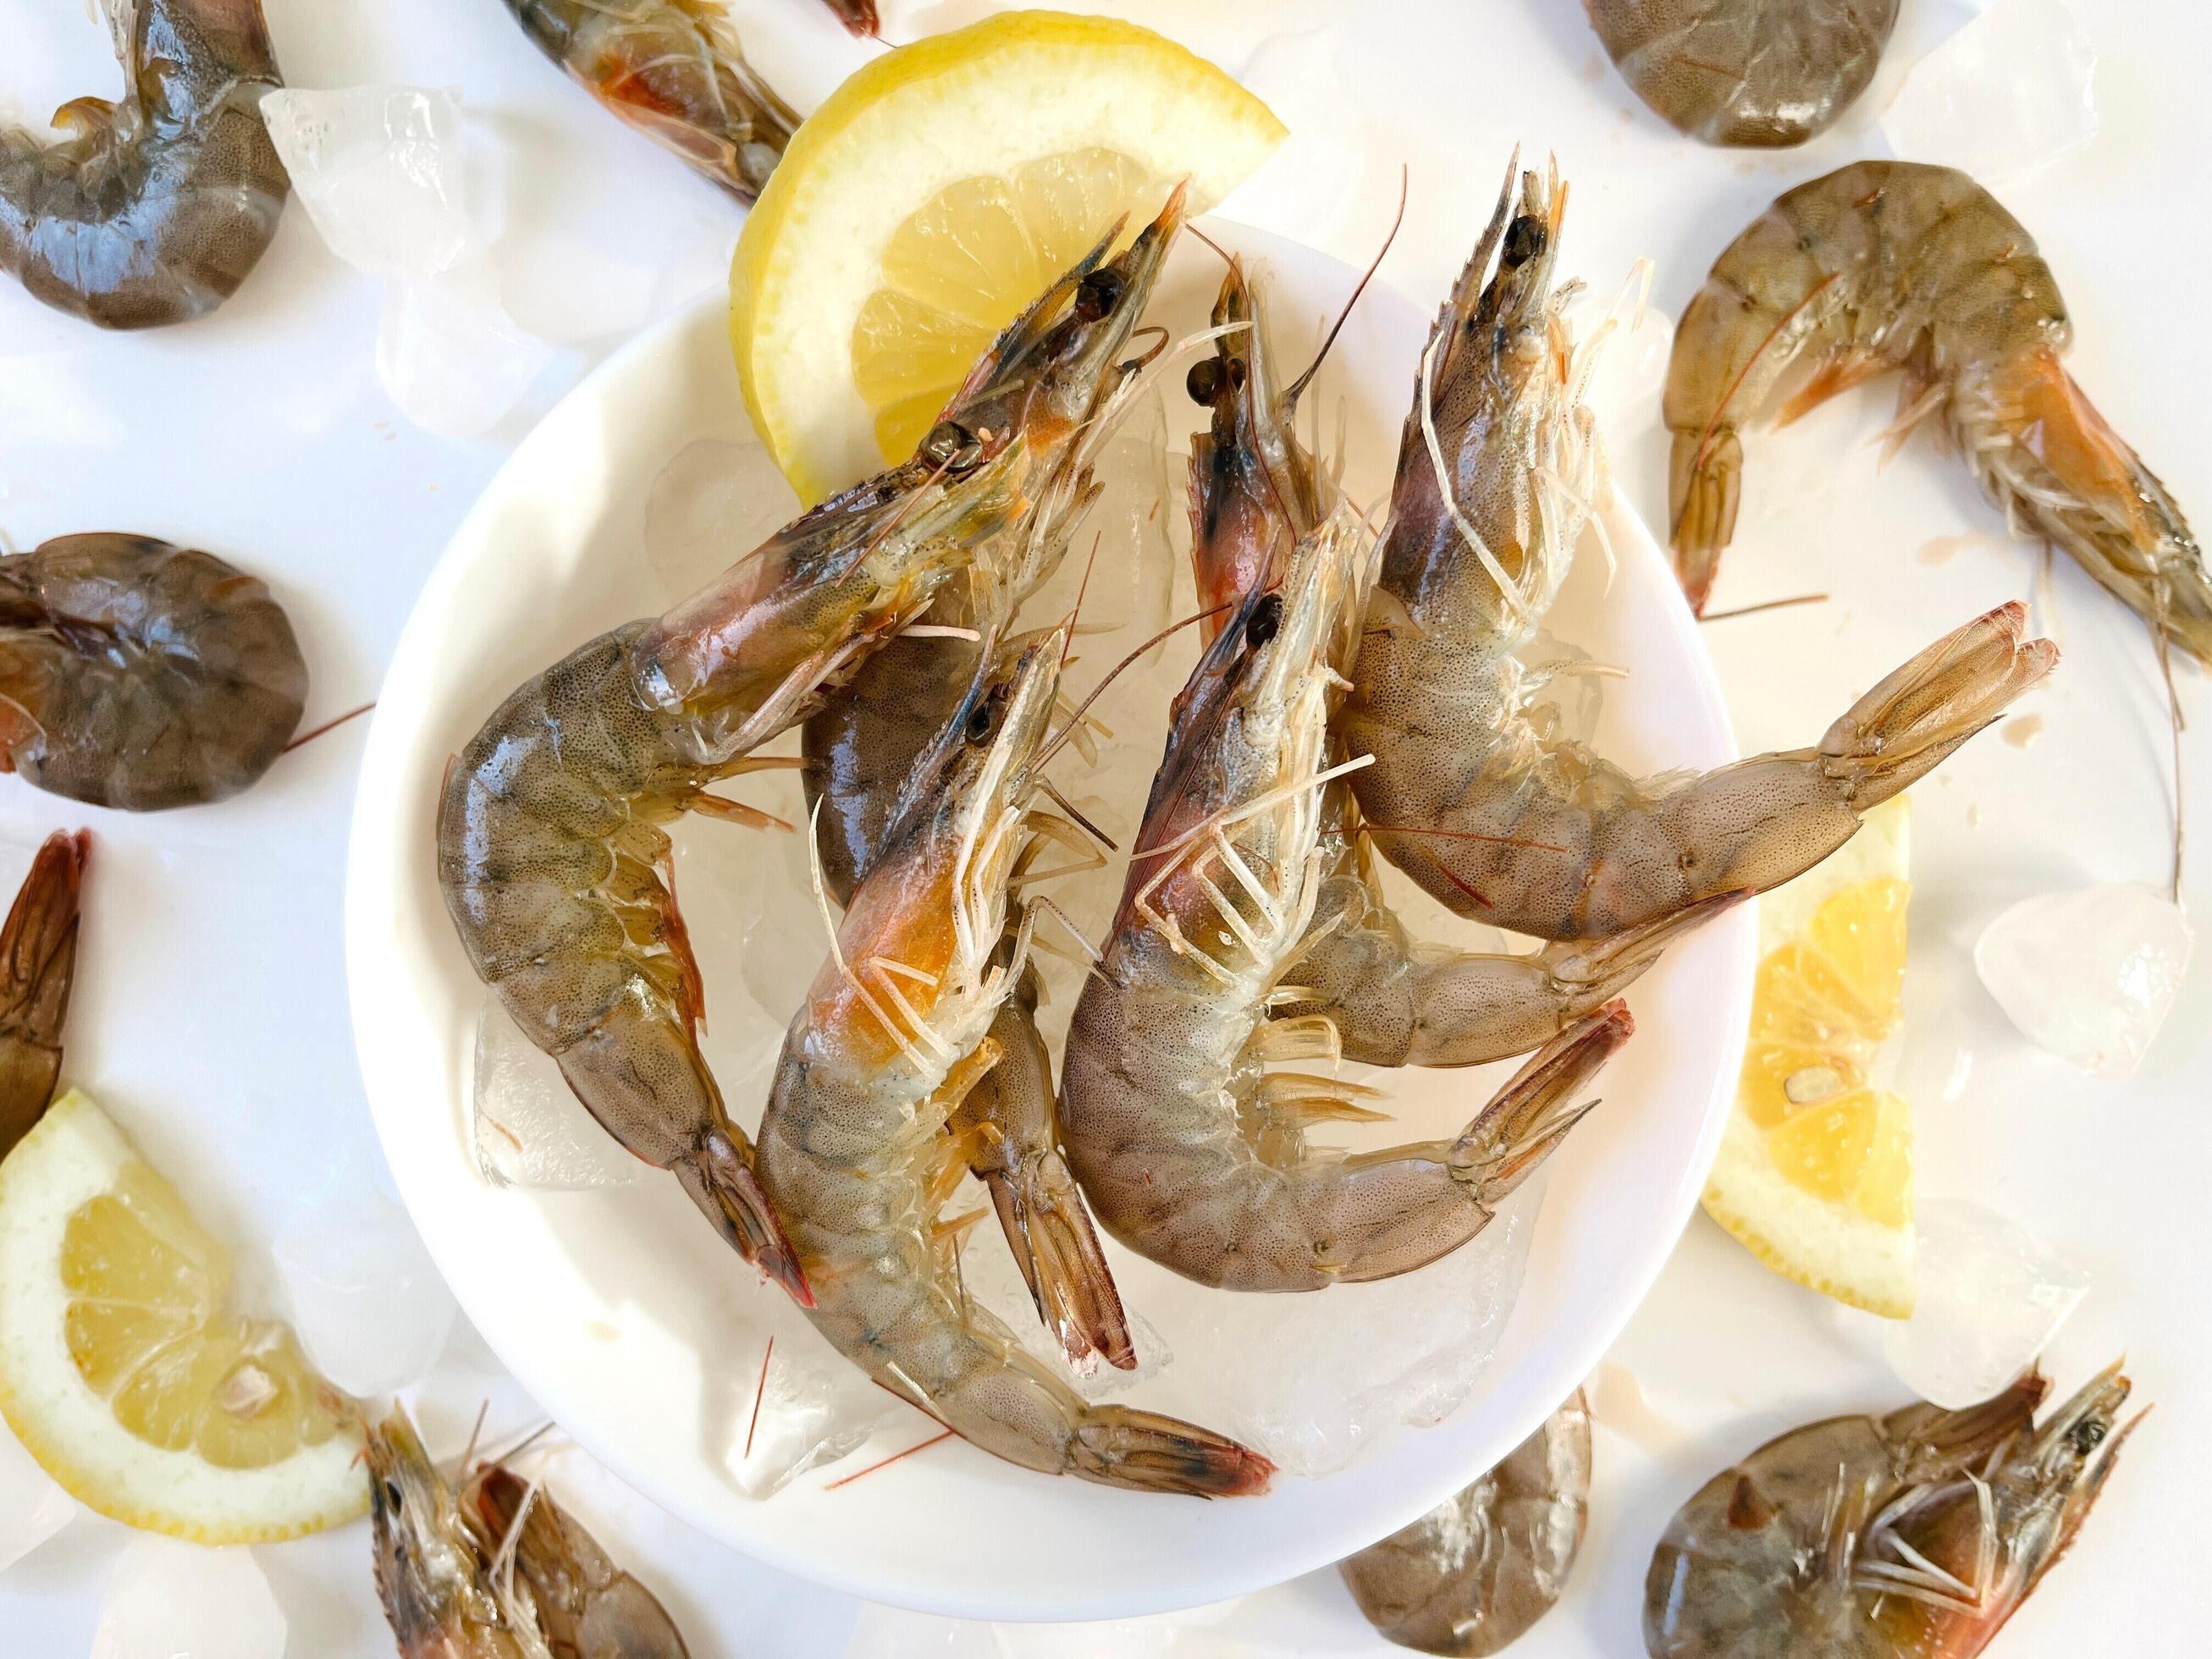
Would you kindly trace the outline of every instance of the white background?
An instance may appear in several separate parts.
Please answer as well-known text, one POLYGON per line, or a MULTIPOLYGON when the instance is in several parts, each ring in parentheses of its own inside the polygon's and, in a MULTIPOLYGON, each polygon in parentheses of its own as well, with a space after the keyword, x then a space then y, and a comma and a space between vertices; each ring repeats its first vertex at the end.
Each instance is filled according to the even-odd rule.
MULTIPOLYGON (((623 279, 737 223, 726 202, 595 109, 533 53, 495 0, 269 0, 287 78, 303 88, 386 82, 458 86, 482 119, 472 137, 520 284, 568 295, 580 344, 485 441, 438 441, 410 428, 374 377, 378 288, 332 260, 296 210, 241 295, 206 323, 152 336, 105 337, 0 285, 0 530, 19 548, 69 531, 122 527, 197 543, 268 577, 295 617, 313 672, 309 723, 368 700, 417 587, 455 522, 533 415, 636 320, 623 279)), ((2212 1605, 2202 1565, 2201 1474, 2212 1464, 2212 1334, 2199 1289, 2211 1153, 2202 1048, 2212 975, 2199 969, 2141 1074, 2124 1089, 2085 1080, 2020 1046, 1964 965, 1974 934, 2012 899, 2095 878, 2160 879, 2168 817, 2162 722, 2142 632, 2062 562, 2037 622, 2067 647, 2033 745, 1984 738, 1916 795, 1915 1078, 1939 1073, 1955 1041, 1978 1057, 1965 1093, 1919 1112, 1923 1194, 1973 1196, 2022 1220, 2088 1268, 2095 1288, 2050 1356, 2062 1388, 2124 1348, 2152 1417, 2074 1551, 2000 1640, 2008 1656, 2195 1652, 2212 1605)), ((251 1259, 322 1190, 383 1178, 354 1068, 341 972, 339 890, 359 726, 301 750, 238 802, 149 820, 88 811, 0 780, 0 840, 27 848, 52 826, 91 822, 98 836, 68 1063, 251 1259)), ((1573 187, 1565 263, 1607 292, 1637 256, 1656 261, 1656 304, 1677 315, 1720 246, 1782 187, 1881 146, 1860 118, 1800 153, 1752 157, 1698 149, 1646 114, 1606 65, 1571 0, 1197 0, 1128 6, 1239 66, 1269 28, 1335 23, 1332 35, 1262 54, 1253 73, 1304 141, 1237 207, 1248 218, 1363 263, 1389 223, 1400 161, 1410 166, 1411 208, 1383 277, 1425 305, 1440 291, 1480 222, 1512 143, 1554 150, 1573 187)), ((1717 607, 1820 588, 1830 604, 1713 625, 1710 636, 1747 750, 1806 742, 1874 676, 1980 606, 2036 593, 2034 551, 2010 545, 1961 472, 1918 443, 1882 472, 1871 447, 1890 394, 1876 387, 1753 447, 1742 530, 1720 581, 1717 607), (1931 538, 1980 532, 1940 563, 1918 556, 1931 538)), ((2183 501, 2212 515, 2202 273, 2212 268, 2200 159, 2212 149, 2212 21, 2190 5, 2118 0, 2078 10, 2100 51, 2097 142, 2000 192, 2042 242, 2078 322, 2075 373, 2183 501)), ((1602 1374, 1593 1524, 1568 1601, 1515 1650, 1530 1656, 1634 1653, 1644 1565, 1666 1516, 1710 1473, 1779 1430, 1831 1410, 1900 1403, 1871 1322, 1774 1279, 1701 1218, 1602 1374), (1620 1407, 1632 1376, 1647 1409, 1620 1407)), ((675 1526, 587 1468, 556 1478, 677 1613, 698 1656, 844 1653, 860 1605, 752 1565, 675 1526)), ((388 1654, 362 1526, 258 1553, 291 1621, 295 1656, 388 1654)), ((122 1529, 82 1518, 0 1579, 5 1650, 43 1658, 84 1654, 122 1529)), ((69 0, 0 0, 0 113, 31 115, 116 81, 104 34, 69 0)), ((1243 1603, 1206 1632, 1261 1651, 1378 1651, 1331 1574, 1243 1603)), ((799 0, 740 5, 756 59, 805 108, 866 54, 799 0)), ((434 1433, 496 1389, 497 1364, 464 1331, 441 1367, 428 1405, 434 1433)), ((1644 420, 1613 431, 1622 489, 1657 517, 1663 452, 1644 420)), ((881 1624, 882 1652, 953 1651, 951 1632, 881 1624)), ((1908 0, 1904 40, 1936 33, 1960 0, 1908 0)), ((2194 740, 2193 818, 2212 825, 2212 747, 2194 740)), ((2212 721, 2202 677, 2188 673, 2183 696, 2212 721)))

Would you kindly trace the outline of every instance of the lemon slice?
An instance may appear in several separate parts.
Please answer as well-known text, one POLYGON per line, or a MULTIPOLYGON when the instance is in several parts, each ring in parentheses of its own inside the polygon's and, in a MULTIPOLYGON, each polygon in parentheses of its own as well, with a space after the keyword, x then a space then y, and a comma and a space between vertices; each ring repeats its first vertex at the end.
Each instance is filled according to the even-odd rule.
POLYGON ((361 1515, 368 1505, 356 1407, 310 1368, 288 1326, 229 1315, 225 1307, 231 1264, 170 1186, 89 1097, 71 1089, 0 1164, 0 1413, 52 1479, 94 1510, 138 1527, 210 1545, 268 1541, 308 1533, 361 1515))
POLYGON ((1844 1302, 1894 1319, 1911 1316, 1914 1297, 1911 1127, 1908 1103, 1882 1085, 1887 1046, 1900 1025, 1906 945, 1908 812, 1902 797, 1870 812, 1854 839, 1823 864, 1762 900, 1762 955, 1736 1104, 1702 1201, 1711 1217, 1777 1272, 1844 1302))
POLYGON ((1117 20, 1043 12, 1012 12, 884 54, 848 79, 798 131, 745 222, 732 260, 731 331, 742 388, 757 430, 801 497, 810 503, 908 456, 994 336, 1126 211, 1134 224, 1156 214, 1176 180, 1188 178, 1193 216, 1217 202, 1278 145, 1285 131, 1267 108, 1218 69, 1152 32, 1117 20))

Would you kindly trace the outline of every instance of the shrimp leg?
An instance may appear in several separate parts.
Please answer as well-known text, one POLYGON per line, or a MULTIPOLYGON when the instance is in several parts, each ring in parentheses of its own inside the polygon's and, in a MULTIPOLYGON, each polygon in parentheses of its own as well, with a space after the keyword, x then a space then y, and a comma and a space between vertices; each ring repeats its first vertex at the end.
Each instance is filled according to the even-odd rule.
POLYGON ((0 931, 0 1158, 3 1158, 37 1122, 52 1099, 63 1060, 62 1036, 70 1002, 79 923, 79 892, 90 848, 89 831, 54 831, 41 845, 0 931))

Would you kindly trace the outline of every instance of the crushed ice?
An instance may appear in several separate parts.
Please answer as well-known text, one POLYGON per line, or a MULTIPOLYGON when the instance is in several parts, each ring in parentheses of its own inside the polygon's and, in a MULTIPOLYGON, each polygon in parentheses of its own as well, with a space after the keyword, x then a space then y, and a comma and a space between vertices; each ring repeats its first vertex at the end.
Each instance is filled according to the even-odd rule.
POLYGON ((1900 158, 1959 167, 1990 189, 2021 179, 2093 141, 2100 127, 2095 89, 2096 53, 2087 33, 2061 0, 1996 0, 1915 63, 1880 119, 1881 130, 1900 158))
POLYGON ((2167 1015, 2192 957, 2194 931, 2179 908, 2155 890, 2134 883, 2106 883, 2027 899, 2000 914, 1985 929, 1974 946, 1974 963, 1982 981, 2021 1033, 2034 1044, 2084 1072, 2116 1083, 2130 1078, 2167 1015))
POLYGON ((1926 1401, 1954 1410, 1971 1406, 1997 1393, 2036 1359, 2087 1291, 2088 1276, 2014 1221, 1971 1201, 1929 1200, 1916 1206, 1917 1285, 1914 1313, 1909 1320, 1887 1322, 1884 1334, 1885 1355, 1899 1380, 1926 1401))

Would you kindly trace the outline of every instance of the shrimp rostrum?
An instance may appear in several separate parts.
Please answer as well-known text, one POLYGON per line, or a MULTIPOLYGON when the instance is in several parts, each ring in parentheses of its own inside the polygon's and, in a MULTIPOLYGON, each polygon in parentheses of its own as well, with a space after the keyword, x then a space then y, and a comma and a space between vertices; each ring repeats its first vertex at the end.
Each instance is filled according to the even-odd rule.
POLYGON ((1304 1291, 1391 1276, 1431 1262, 1470 1239, 1589 1108, 1572 1098, 1633 1029, 1626 1008, 1615 1002, 1571 1026, 1541 1051, 1455 1139, 1352 1155, 1308 1145, 1309 1125, 1378 1118, 1357 1087, 1317 1073, 1267 1071, 1268 1060, 1336 1059, 1340 1043, 1327 1018, 1269 1022, 1269 1002, 1296 974, 1323 866, 1320 842, 1331 711, 1359 613, 1370 542, 1348 509, 1300 543, 1279 586, 1250 593, 1207 649, 1173 706, 1167 751, 1154 781, 1105 952, 1078 1000, 1063 1063, 1061 1124, 1072 1164, 1101 1224, 1132 1249, 1197 1281, 1247 1291, 1304 1291))
POLYGON ((115 102, 87 96, 67 103, 54 118, 71 136, 51 145, 22 129, 0 129, 0 264, 42 302, 106 328, 138 329, 187 321, 213 310, 237 289, 271 241, 290 184, 257 108, 259 94, 281 84, 259 0, 103 0, 126 77, 125 96, 115 102))
POLYGON ((1273 1466, 1232 1440, 1156 1413, 1089 1403, 1017 1345, 1010 1331, 967 1299, 957 1270, 963 1224, 939 1213, 969 1162, 944 1127, 969 1088, 1001 1058, 990 1030, 1026 961, 1027 926, 1005 954, 1010 883, 1023 861, 1065 640, 1059 633, 1028 641, 981 680, 922 769, 927 776, 852 897, 825 964, 788 1031, 761 1132, 759 1172, 815 1297, 808 1316, 818 1332, 872 1378, 987 1450, 1026 1468, 1141 1490, 1224 1496, 1262 1489, 1273 1466))
POLYGON ((2033 1370, 1997 1396, 1958 1411, 1918 1403, 1882 1416, 1844 1416, 1810 1424, 1776 1438, 1705 1484, 1674 1516, 1655 1553, 1647 1577, 1643 1631, 1652 1659, 1893 1659, 1899 1655, 1963 1659, 1983 1651, 2071 1542, 2095 1502, 2138 1418, 2118 1423, 2131 1386, 2115 1364, 2036 1424, 2034 1415, 2049 1384, 2033 1370))
MULTIPOLYGON (((1726 893, 1607 939, 1552 946, 1528 955, 1466 951, 1411 936, 1387 901, 1347 778, 1326 785, 1319 841, 1323 872, 1300 954, 1297 990, 1279 987, 1270 1012, 1279 1021, 1327 1017, 1346 1058, 1378 1066, 1463 1066, 1532 1051, 1621 993, 1677 938, 1741 896, 1726 893)), ((1227 608, 1255 588, 1273 584, 1293 546, 1320 523, 1322 501, 1335 495, 1293 431, 1295 403, 1313 370, 1279 388, 1259 286, 1232 260, 1212 315, 1215 325, 1245 325, 1216 340, 1214 355, 1193 366, 1186 389, 1212 412, 1208 430, 1194 439, 1191 475, 1192 561, 1200 604, 1227 608)))
POLYGON ((1956 169, 1899 161, 1860 161, 1785 192, 1723 252, 1676 331, 1662 408, 1673 440, 1669 510, 1677 572, 1694 608, 1702 609, 1738 516, 1744 460, 1741 434, 1777 406, 1785 423, 1844 389, 1893 370, 1904 375, 1895 438, 1933 419, 2017 532, 2060 546, 2098 582, 2199 661, 2212 661, 2212 586, 2198 543, 2166 489, 2095 410, 2061 363, 2072 342, 2072 319, 2033 238, 1985 189, 1956 169))
POLYGON ((1850 839, 1862 814, 1927 774, 2047 673, 2057 654, 2050 641, 2024 640, 2025 607, 2008 605, 1964 625, 1881 680, 1808 748, 1761 755, 1698 776, 1639 779, 1530 717, 1531 677, 1513 653, 1531 641, 1554 599, 1602 485, 1592 418, 1577 395, 1587 362, 1569 340, 1552 278, 1565 192, 1530 172, 1508 190, 1429 339, 1401 445, 1381 567, 1338 736, 1347 756, 1372 760, 1350 780, 1377 850, 1448 907, 1503 927, 1555 941, 1603 939, 1663 922, 1729 894, 1763 890, 1801 873, 1850 839))
POLYGON ((729 1116, 696 1042, 704 988, 666 880, 667 823, 693 811, 759 823, 760 816, 712 793, 710 785, 751 769, 758 745, 801 720, 878 646, 919 616, 980 546, 1064 492, 1063 471, 1103 395, 1180 217, 1180 196, 1111 263, 1094 254, 1055 283, 1001 337, 915 458, 814 507, 670 613, 617 626, 526 681, 491 714, 451 769, 440 806, 438 869, 448 909, 472 965, 604 1127, 639 1158, 673 1171, 726 1241, 804 1299, 805 1285, 753 1173, 750 1142, 729 1116))

